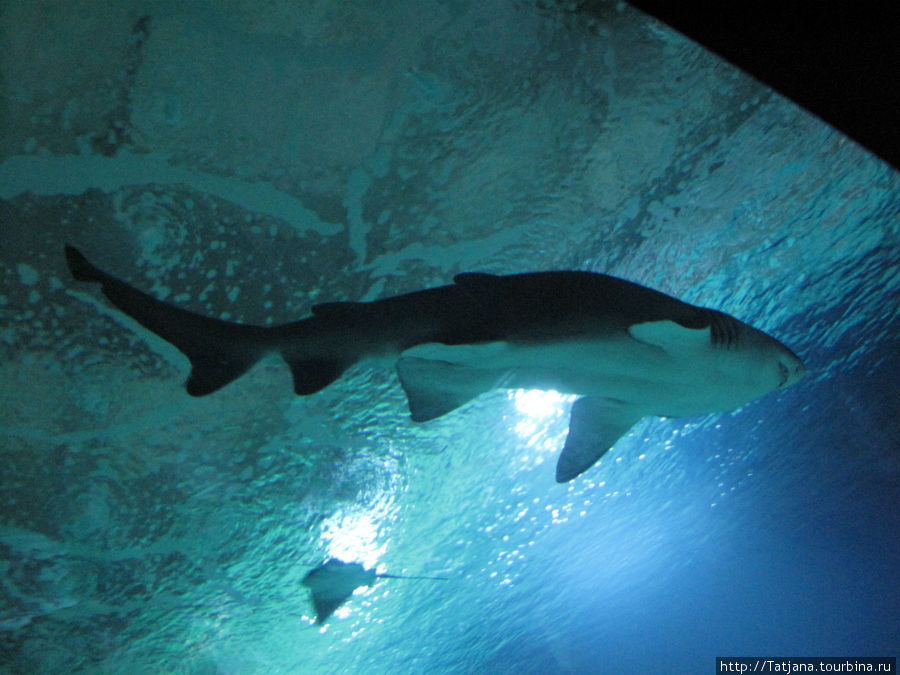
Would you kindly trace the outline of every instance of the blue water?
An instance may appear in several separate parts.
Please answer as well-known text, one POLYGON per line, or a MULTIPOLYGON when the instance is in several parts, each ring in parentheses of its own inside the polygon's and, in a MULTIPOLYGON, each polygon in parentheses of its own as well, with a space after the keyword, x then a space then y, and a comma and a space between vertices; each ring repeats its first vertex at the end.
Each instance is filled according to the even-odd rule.
POLYGON ((18 3, 0 13, 0 62, 5 88, 0 129, 0 350, 0 671, 148 673, 551 673, 714 672, 716 655, 897 656, 900 646, 900 254, 900 177, 839 134, 675 34, 615 2, 598 16, 518 2, 313 3, 301 13, 282 3, 223 2, 221 7, 131 1, 119 3, 18 3), (595 467, 569 485, 555 484, 554 468, 572 400, 553 393, 497 391, 429 424, 413 424, 393 370, 359 366, 320 394, 297 399, 284 366, 271 360, 215 395, 193 400, 182 391, 188 363, 174 350, 110 308, 96 290, 70 281, 61 252, 68 240, 103 267, 159 297, 208 315, 257 323, 292 321, 326 300, 370 299, 448 282, 455 272, 584 269, 615 274, 733 315, 777 337, 807 361, 805 380, 728 414, 676 420, 644 419, 595 467), (449 576, 450 582, 385 580, 350 600, 323 628, 316 627, 301 578, 330 555, 392 573, 449 576))

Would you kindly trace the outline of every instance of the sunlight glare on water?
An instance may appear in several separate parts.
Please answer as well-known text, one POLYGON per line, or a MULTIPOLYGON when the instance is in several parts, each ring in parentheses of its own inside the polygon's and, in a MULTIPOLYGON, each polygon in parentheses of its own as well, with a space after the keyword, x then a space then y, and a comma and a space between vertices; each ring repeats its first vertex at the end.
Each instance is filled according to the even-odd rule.
MULTIPOLYGON (((716 654, 890 654, 900 634, 900 465, 896 297, 900 291, 900 174, 791 102, 625 3, 534 0, 316 3, 264 2, 173 3, 37 1, 0 3, 0 105, 5 115, 0 130, 0 317, 0 495, 0 671, 14 673, 440 673, 709 672, 716 654), (615 315, 618 332, 658 311, 621 298, 566 296, 550 277, 529 277, 514 298, 504 276, 549 270, 603 272, 732 316, 782 342, 806 360, 812 372, 799 383, 718 415, 640 420, 579 477, 559 484, 554 470, 564 447, 574 395, 504 386, 542 384, 560 367, 604 370, 614 358, 587 346, 588 333, 548 351, 540 347, 615 315), (282 326, 277 354, 210 396, 192 397, 182 387, 189 360, 101 288, 74 278, 63 246, 69 242, 108 273, 182 310, 256 326, 282 326), (385 572, 449 578, 446 582, 385 580, 357 592, 320 627, 303 578, 329 556, 385 572), (452 397, 491 388, 458 409, 424 422, 412 420, 395 352, 402 345, 419 357, 455 356, 481 373, 439 365, 421 384, 452 397), (292 393, 301 353, 315 378, 292 393), (31 44, 52 45, 51 58, 34 59, 31 44)), ((172 332, 227 359, 253 356, 263 343, 223 345, 206 322, 178 321, 172 332)), ((691 385, 705 389, 709 368, 691 385)))
POLYGON ((509 391, 509 398, 514 401, 517 410, 521 413, 521 418, 514 424, 514 430, 525 442, 524 448, 538 452, 537 456, 533 458, 530 454, 522 454, 521 462, 528 464, 534 460, 535 465, 542 464, 546 456, 558 451, 564 441, 567 430, 567 420, 571 403, 577 396, 562 394, 554 390, 530 390, 518 389, 509 391))
MULTIPOLYGON (((571 403, 577 396, 563 394, 554 390, 530 390, 518 389, 509 391, 509 398, 514 401, 516 408, 524 416, 515 426, 516 432, 523 438, 528 440, 530 445, 535 445, 538 438, 552 423, 561 419, 567 414, 571 403)), ((555 450, 555 446, 549 447, 543 444, 537 448, 549 451, 555 450)))
POLYGON ((387 541, 379 543, 379 532, 381 520, 371 512, 353 511, 339 511, 323 522, 320 535, 330 557, 350 562, 358 562, 367 567, 374 567, 387 548, 387 541))

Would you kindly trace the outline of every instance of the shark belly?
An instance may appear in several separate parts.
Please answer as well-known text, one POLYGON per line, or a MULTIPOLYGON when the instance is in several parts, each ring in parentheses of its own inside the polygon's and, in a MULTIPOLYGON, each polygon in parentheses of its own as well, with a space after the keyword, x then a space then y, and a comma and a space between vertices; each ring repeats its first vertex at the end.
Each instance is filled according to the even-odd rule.
POLYGON ((458 398, 466 395, 470 398, 495 388, 556 390, 561 393, 601 398, 629 405, 641 414, 677 417, 728 410, 738 398, 738 405, 746 400, 731 382, 725 380, 716 365, 722 356, 711 348, 685 354, 673 353, 623 335, 599 340, 570 340, 536 344, 519 344, 505 341, 471 345, 452 346, 434 343, 419 345, 403 352, 399 360, 412 359, 418 360, 417 378, 420 387, 454 392, 458 398))

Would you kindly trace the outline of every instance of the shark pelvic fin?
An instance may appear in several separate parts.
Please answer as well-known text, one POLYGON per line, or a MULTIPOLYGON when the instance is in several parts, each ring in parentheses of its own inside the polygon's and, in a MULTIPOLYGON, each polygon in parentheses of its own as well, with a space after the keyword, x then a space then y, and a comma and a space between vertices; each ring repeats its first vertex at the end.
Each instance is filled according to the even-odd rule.
POLYGON ((414 357, 402 357, 397 362, 396 368, 403 388, 407 396, 412 420, 416 422, 422 422, 437 418, 454 410, 481 394, 494 388, 497 384, 495 374, 488 371, 478 371, 448 362, 414 357))

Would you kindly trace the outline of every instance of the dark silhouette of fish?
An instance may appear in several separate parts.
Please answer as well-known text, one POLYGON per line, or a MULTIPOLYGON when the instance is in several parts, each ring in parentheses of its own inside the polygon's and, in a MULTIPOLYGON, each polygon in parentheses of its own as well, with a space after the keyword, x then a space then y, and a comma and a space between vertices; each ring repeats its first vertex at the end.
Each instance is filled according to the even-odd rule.
POLYGON ((405 576, 376 573, 374 569, 367 569, 359 563, 348 563, 332 558, 308 572, 301 583, 309 588, 316 614, 316 622, 321 625, 359 588, 374 585, 378 578, 422 580, 447 581, 445 577, 421 576, 405 576))
POLYGON ((677 417, 726 411, 799 380, 806 371, 800 359, 776 339, 722 312, 692 305, 641 285, 607 275, 575 271, 538 272, 504 276, 476 273, 456 275, 453 284, 367 302, 332 302, 313 306, 311 317, 273 327, 240 324, 202 316, 158 300, 93 266, 75 247, 65 247, 69 268, 77 280, 100 283, 103 293, 119 309, 187 355, 192 367, 185 388, 194 397, 210 394, 242 375, 267 353, 279 353, 291 370, 296 394, 313 395, 337 379, 349 367, 363 360, 387 361, 396 367, 414 422, 428 421, 453 411, 480 394, 496 388, 548 389, 581 396, 573 403, 568 436, 557 464, 556 479, 567 482, 592 466, 633 424, 646 415, 677 417))

